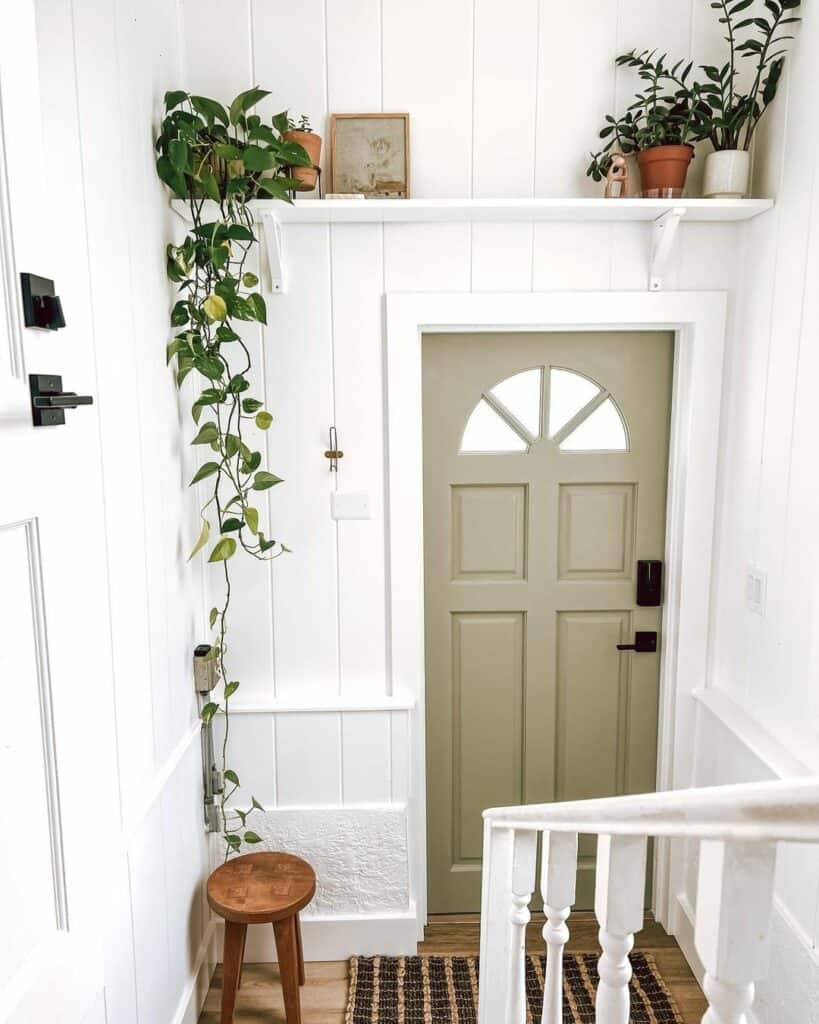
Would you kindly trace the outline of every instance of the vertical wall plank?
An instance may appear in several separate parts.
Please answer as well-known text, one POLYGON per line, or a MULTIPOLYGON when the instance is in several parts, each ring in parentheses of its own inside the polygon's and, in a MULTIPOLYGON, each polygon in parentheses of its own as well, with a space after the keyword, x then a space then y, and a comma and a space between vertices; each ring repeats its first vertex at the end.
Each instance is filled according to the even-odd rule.
POLYGON ((139 1024, 172 1019, 176 996, 170 989, 166 878, 163 863, 162 822, 160 806, 158 802, 133 839, 129 853, 129 863, 139 1024))
POLYGON ((577 225, 557 223, 541 223, 534 226, 534 252, 533 287, 535 291, 554 290, 584 290, 597 289, 604 290, 609 287, 612 262, 618 257, 612 248, 612 224, 585 224, 582 232, 577 232, 577 225))
POLYGON ((310 714, 295 713, 279 715, 276 722, 277 754, 278 806, 339 805, 342 800, 340 714, 333 712, 310 714))
POLYGON ((343 801, 346 806, 367 803, 384 804, 390 802, 390 714, 386 712, 347 712, 342 715, 343 779, 343 801))
POLYGON ((338 692, 338 642, 336 529, 330 514, 331 475, 323 454, 327 446, 329 425, 334 422, 331 333, 331 303, 328 226, 289 226, 284 234, 290 284, 287 294, 272 297, 268 304, 268 326, 265 332, 268 406, 275 419, 269 434, 271 468, 285 482, 270 491, 273 535, 294 551, 277 559, 273 568, 276 695, 304 694, 305 689, 338 692))
POLYGON ((381 0, 345 0, 345 3, 328 3, 327 8, 327 85, 331 112, 373 112, 380 109, 381 97, 381 0))
POLYGON ((438 0, 416 0, 412 4, 401 0, 383 0, 383 106, 385 110, 409 111, 411 115, 411 194, 417 197, 462 197, 471 195, 473 16, 472 0, 449 0, 443 10, 438 0))
POLYGON ((259 107, 260 112, 272 114, 286 108, 293 116, 307 115, 318 134, 324 134, 327 110, 327 63, 324 0, 303 0, 296 4, 271 3, 267 0, 250 0, 254 79, 273 92, 259 107))
MULTIPOLYGON (((182 16, 187 70, 185 86, 190 91, 208 96, 224 102, 255 84, 252 56, 250 0, 232 0, 229 17, 225 17, 224 4, 218 0, 181 0, 182 16)), ((258 83, 263 87, 271 88, 263 80, 258 83)))
MULTIPOLYGON (((601 195, 601 186, 585 176, 590 150, 596 147, 597 136, 605 115, 614 112, 615 96, 615 69, 618 5, 610 0, 595 0, 568 8, 557 0, 540 0, 536 149, 536 195, 545 197, 601 195)), ((644 7, 645 3, 635 3, 631 0, 631 7, 644 7)))
POLYGON ((466 291, 470 290, 471 244, 470 226, 466 224, 389 224, 384 226, 385 291, 466 291))
POLYGON ((340 493, 366 492, 370 503, 370 520, 338 521, 338 535, 340 687, 342 691, 386 691, 386 603, 384 513, 383 379, 382 228, 377 225, 332 226, 332 294, 336 424, 344 456, 334 483, 340 493))
POLYGON ((538 0, 509 0, 501 5, 495 0, 475 0, 474 51, 474 75, 473 196, 526 197, 534 194, 535 160, 534 128, 536 113, 538 50, 538 0))

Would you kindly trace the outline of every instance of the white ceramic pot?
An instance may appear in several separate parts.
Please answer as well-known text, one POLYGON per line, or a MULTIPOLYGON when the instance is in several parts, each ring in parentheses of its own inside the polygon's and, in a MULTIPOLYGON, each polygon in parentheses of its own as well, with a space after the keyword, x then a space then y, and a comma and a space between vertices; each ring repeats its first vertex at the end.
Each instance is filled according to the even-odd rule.
POLYGON ((749 185, 750 159, 749 152, 742 150, 723 150, 711 153, 706 157, 704 177, 703 195, 708 198, 744 198, 747 194, 749 185))

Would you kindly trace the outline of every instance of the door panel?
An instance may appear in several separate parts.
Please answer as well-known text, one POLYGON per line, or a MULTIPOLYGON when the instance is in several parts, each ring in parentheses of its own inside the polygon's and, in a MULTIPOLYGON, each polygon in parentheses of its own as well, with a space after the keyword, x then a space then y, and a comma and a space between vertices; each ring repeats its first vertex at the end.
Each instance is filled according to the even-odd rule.
MULTIPOLYGON (((629 642, 635 629, 659 629, 661 609, 635 606, 636 559, 663 557, 673 338, 665 333, 428 335, 424 339, 424 475, 429 875, 430 912, 469 912, 480 908, 481 811, 490 806, 603 796, 653 789, 655 780, 659 655, 619 653, 617 643, 629 642)), ((577 906, 590 907, 593 893, 594 843, 582 841, 577 906)))

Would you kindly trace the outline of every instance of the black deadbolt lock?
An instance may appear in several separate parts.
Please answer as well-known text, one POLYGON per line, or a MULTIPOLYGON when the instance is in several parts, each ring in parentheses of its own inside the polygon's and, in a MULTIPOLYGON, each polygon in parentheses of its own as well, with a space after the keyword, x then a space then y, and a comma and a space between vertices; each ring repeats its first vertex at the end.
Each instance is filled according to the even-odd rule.
POLYGON ((636 602, 638 606, 649 607, 661 606, 662 598, 663 562, 658 560, 638 560, 637 565, 637 591, 636 602))
POLYGON ((25 326, 45 330, 57 330, 66 326, 60 299, 55 293, 53 281, 33 274, 21 273, 21 279, 24 319, 25 326))
POLYGON ((90 396, 80 396, 75 393, 62 391, 62 378, 56 375, 40 374, 30 374, 29 377, 33 426, 45 426, 60 425, 65 423, 64 409, 73 409, 81 405, 92 405, 94 399, 90 396))

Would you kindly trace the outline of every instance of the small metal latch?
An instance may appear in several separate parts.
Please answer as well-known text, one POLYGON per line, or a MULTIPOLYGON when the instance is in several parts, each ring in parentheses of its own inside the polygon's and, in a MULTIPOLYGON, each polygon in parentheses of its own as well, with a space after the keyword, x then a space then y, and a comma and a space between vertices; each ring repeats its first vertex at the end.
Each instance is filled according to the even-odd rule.
MULTIPOLYGON (((208 832, 219 832, 219 817, 215 797, 223 793, 223 782, 221 772, 217 769, 214 750, 212 720, 201 723, 201 745, 203 766, 204 820, 208 832)), ((199 697, 200 709, 219 680, 219 671, 217 659, 212 656, 213 648, 208 644, 199 644, 194 650, 193 666, 195 688, 199 697)))
POLYGON ((338 443, 337 432, 335 426, 331 426, 329 431, 330 439, 330 449, 324 452, 324 457, 330 460, 330 470, 334 472, 338 472, 338 461, 344 457, 344 452, 338 449, 338 443))

